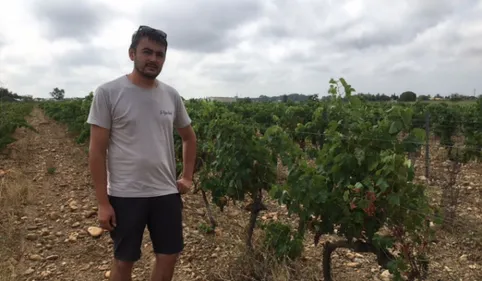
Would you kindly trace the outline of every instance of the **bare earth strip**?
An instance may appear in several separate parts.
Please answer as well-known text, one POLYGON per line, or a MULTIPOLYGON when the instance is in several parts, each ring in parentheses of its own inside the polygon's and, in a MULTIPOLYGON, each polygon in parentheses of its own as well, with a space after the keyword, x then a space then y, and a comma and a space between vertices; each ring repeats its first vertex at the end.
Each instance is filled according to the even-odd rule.
MULTIPOLYGON (((19 129, 14 136, 19 140, 10 146, 10 155, 0 157, 0 281, 53 280, 63 281, 96 280, 106 280, 105 274, 109 271, 112 251, 108 233, 103 233, 99 238, 92 237, 87 228, 97 226, 95 198, 88 169, 85 146, 76 144, 63 126, 45 117, 41 110, 36 108, 28 120, 40 133, 19 129)), ((208 225, 201 193, 184 196, 184 211, 186 246, 178 267, 175 280, 191 281, 196 280, 274 280, 278 281, 297 280, 323 280, 321 269, 322 240, 318 246, 313 246, 311 234, 306 241, 306 250, 301 259, 289 270, 285 266, 255 261, 242 253, 245 229, 249 216, 242 206, 228 206, 223 213, 213 206, 213 213, 219 225, 214 235, 206 234, 203 225, 208 225)), ((482 222, 482 196, 481 164, 464 167, 460 184, 463 191, 457 228, 452 234, 440 231, 437 240, 433 244, 432 263, 428 280, 482 280, 482 239, 480 229, 482 222)), ((357 254, 337 249, 333 258, 333 280, 387 280, 388 274, 376 265, 374 256, 357 254)), ((133 280, 149 280, 152 258, 150 241, 146 229, 142 259, 135 267, 133 280)), ((261 220, 277 220, 293 222, 286 214, 286 210, 269 201, 267 212, 261 214, 261 220)), ((443 175, 445 166, 433 163, 434 175, 443 175)), ((259 241, 260 232, 256 231, 256 236, 259 241)))

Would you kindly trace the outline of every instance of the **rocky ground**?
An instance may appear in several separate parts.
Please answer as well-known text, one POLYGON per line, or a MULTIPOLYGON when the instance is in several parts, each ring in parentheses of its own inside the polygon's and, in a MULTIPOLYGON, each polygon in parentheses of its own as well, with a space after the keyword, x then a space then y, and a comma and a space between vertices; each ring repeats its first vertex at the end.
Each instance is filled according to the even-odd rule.
MULTIPOLYGON (((67 133, 65 127, 47 119, 39 109, 35 109, 28 120, 39 132, 19 129, 14 136, 19 140, 11 145, 9 155, 0 157, 0 281, 13 280, 25 281, 42 280, 75 281, 84 280, 105 280, 109 273, 112 251, 108 234, 96 228, 96 202, 88 170, 85 146, 77 145, 67 133)), ((175 280, 278 280, 322 280, 321 261, 322 242, 315 248, 310 237, 306 241, 306 249, 302 259, 289 271, 286 266, 261 264, 243 253, 244 232, 249 216, 242 206, 228 206, 223 213, 213 207, 215 218, 219 225, 214 235, 207 234, 205 228, 208 223, 201 193, 184 195, 186 248, 180 260, 175 280), (256 271, 257 279, 249 278, 256 271)), ((452 233, 439 230, 432 248, 429 280, 482 280, 482 179, 482 164, 472 164, 463 168, 457 185, 461 190, 459 214, 452 233)), ((363 255, 344 250, 336 250, 333 260, 333 280, 389 280, 389 273, 379 268, 373 255, 363 255)), ((150 242, 146 229, 142 260, 135 266, 133 280, 149 280, 152 259, 150 242)), ((446 173, 446 163, 437 159, 439 151, 434 146, 431 172, 434 200, 438 200, 440 186, 446 173)), ((273 203, 269 203, 267 212, 262 213, 262 220, 289 220, 286 211, 273 203)))

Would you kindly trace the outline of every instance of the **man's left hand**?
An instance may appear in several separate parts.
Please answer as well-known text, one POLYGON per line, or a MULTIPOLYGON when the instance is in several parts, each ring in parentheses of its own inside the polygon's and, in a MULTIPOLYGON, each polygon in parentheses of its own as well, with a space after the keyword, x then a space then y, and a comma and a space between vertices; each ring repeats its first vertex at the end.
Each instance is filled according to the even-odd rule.
POLYGON ((192 180, 186 179, 187 178, 182 178, 177 181, 177 187, 180 194, 184 194, 190 191, 192 184, 192 180))

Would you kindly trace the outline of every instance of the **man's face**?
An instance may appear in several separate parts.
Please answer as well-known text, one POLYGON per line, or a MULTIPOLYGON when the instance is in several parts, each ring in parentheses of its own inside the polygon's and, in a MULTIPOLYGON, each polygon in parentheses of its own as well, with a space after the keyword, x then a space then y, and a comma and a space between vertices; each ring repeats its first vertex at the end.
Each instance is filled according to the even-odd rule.
POLYGON ((134 66, 139 73, 146 78, 151 79, 155 79, 160 73, 165 62, 166 48, 165 46, 150 40, 144 36, 140 41, 135 52, 130 50, 130 57, 134 62, 134 66))

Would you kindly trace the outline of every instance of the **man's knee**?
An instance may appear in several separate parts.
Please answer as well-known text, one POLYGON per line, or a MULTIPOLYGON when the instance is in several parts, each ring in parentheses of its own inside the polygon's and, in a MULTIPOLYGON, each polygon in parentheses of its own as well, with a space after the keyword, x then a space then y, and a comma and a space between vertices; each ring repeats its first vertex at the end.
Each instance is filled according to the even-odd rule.
POLYGON ((176 254, 156 254, 155 259, 157 265, 164 268, 170 268, 174 267, 178 260, 180 254, 178 253, 176 254))
POLYGON ((131 272, 135 262, 133 261, 124 261, 116 259, 114 259, 114 266, 118 271, 123 272, 131 272))
POLYGON ((132 271, 134 263, 135 262, 129 261, 124 261, 116 259, 115 260, 114 258, 112 271, 109 280, 114 281, 132 281, 132 271))
POLYGON ((180 255, 180 253, 166 254, 162 254, 156 253, 158 254, 155 254, 156 261, 177 261, 180 255))

